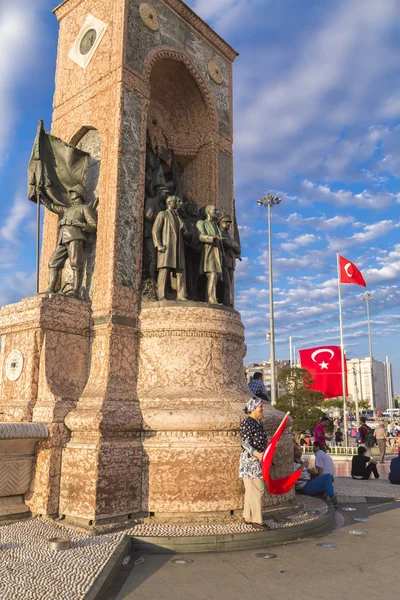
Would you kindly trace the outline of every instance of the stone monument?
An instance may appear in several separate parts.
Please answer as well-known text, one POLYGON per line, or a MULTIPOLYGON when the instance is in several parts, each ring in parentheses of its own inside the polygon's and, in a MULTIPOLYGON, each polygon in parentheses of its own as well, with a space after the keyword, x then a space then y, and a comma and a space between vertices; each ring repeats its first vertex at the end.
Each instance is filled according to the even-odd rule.
MULTIPOLYGON (((89 199, 96 199, 98 232, 87 235, 84 252, 85 265, 80 298, 45 292, 0 310, 0 333, 3 337, 1 358, 0 417, 2 421, 44 423, 49 435, 37 444, 35 469, 26 502, 33 514, 64 516, 66 520, 94 530, 142 517, 176 520, 222 519, 241 509, 244 495, 237 471, 240 451, 239 425, 249 393, 243 372, 244 330, 239 313, 212 296, 212 302, 155 300, 155 294, 143 295, 143 279, 156 286, 155 259, 149 235, 165 207, 166 195, 180 197, 176 218, 185 223, 185 217, 197 215, 204 224, 204 207, 215 206, 219 215, 234 214, 232 159, 232 65, 237 53, 180 0, 65 0, 54 11, 60 25, 55 87, 52 134, 90 154, 89 172, 85 183, 89 199), (23 356, 18 378, 10 380, 4 368, 11 354, 17 351, 23 356), (196 209, 184 210, 190 202, 196 209)), ((46 210, 41 259, 41 290, 47 290, 48 264, 57 242, 58 217, 46 210)), ((287 435, 277 454, 274 477, 284 476, 293 468, 291 439, 287 435)), ((199 262, 191 258, 201 272, 190 278, 191 298, 200 298, 207 285, 199 262)), ((271 436, 282 416, 270 406, 265 410, 267 430, 271 436)), ((171 299, 181 288, 172 271, 165 276, 171 299)), ((292 492, 283 496, 267 496, 266 505, 287 503, 294 497, 292 492)), ((216 278, 211 276, 209 290, 214 295, 216 278)), ((71 277, 68 259, 62 277, 71 277)), ((222 255, 224 240, 217 240, 222 255)))

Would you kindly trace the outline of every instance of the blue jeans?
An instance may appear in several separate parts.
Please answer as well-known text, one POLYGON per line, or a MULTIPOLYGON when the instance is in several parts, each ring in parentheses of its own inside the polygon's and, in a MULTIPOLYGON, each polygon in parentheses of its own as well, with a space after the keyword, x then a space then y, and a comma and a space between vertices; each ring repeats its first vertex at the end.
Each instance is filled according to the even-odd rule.
POLYGON ((309 481, 305 484, 301 490, 302 494, 313 496, 325 494, 325 495, 330 496, 334 495, 333 478, 331 474, 324 474, 309 481))

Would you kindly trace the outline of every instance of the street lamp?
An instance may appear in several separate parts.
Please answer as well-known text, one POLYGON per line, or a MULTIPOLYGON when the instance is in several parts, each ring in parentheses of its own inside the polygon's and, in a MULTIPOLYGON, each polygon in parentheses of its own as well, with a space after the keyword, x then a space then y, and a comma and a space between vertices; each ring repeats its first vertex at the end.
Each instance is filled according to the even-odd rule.
POLYGON ((275 365, 275 348, 274 325, 273 294, 273 283, 272 260, 272 243, 271 220, 271 207, 281 203, 281 199, 269 193, 256 202, 261 206, 268 207, 268 242, 269 264, 269 288, 270 310, 270 329, 269 334, 270 340, 270 353, 271 375, 271 403, 275 405, 276 399, 275 365))
POLYGON ((370 313, 369 302, 374 299, 370 293, 366 292, 361 299, 366 302, 367 310, 368 333, 369 341, 370 370, 370 397, 373 411, 375 415, 375 402, 374 391, 373 368, 372 345, 371 335, 370 318, 370 313))

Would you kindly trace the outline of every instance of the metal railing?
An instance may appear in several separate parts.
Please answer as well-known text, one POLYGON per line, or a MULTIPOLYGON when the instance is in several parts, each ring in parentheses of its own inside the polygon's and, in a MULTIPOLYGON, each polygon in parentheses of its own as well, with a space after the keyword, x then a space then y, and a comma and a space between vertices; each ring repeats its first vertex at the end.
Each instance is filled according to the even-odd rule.
MULTIPOLYGON (((328 442, 329 453, 333 455, 351 455, 349 456, 357 455, 358 451, 358 446, 344 446, 330 445, 328 442)), ((387 444, 385 454, 388 455, 397 455, 399 451, 400 446, 398 438, 390 438, 390 444, 391 445, 387 444)), ((313 454, 312 446, 302 446, 303 453, 308 455, 313 454)), ((380 454, 378 446, 373 446, 375 447, 370 448, 371 456, 379 456, 380 454)))

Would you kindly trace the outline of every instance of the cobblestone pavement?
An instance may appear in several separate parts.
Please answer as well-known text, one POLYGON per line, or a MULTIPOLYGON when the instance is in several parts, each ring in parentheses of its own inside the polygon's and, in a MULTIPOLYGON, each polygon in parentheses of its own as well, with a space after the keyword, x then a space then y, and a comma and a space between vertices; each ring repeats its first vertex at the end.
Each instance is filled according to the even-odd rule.
MULTIPOLYGON (((241 523, 235 523, 227 525, 179 526, 152 524, 138 525, 122 532, 91 537, 49 521, 38 518, 35 518, 0 527, 0 600, 82 600, 111 556, 119 542, 125 534, 137 536, 190 536, 253 532, 253 528, 241 523), (66 537, 71 539, 73 545, 69 550, 57 552, 49 549, 47 540, 55 537, 66 537)), ((303 510, 294 516, 267 522, 271 529, 286 528, 314 520, 327 511, 327 505, 319 499, 302 497, 303 510)))
MULTIPOLYGON (((0 527, 0 599, 15 600, 82 600, 111 556, 124 534, 136 536, 186 536, 213 535, 227 533, 245 533, 252 530, 246 524, 234 523, 228 525, 176 526, 151 523, 135 526, 126 531, 92 537, 49 521, 35 518, 0 527), (57 552, 48 549, 47 540, 54 537, 69 537, 73 542, 70 550, 57 552)), ((400 499, 400 486, 393 486, 386 480, 355 481, 349 478, 337 477, 335 481, 335 490, 340 500, 340 496, 396 497, 400 499)), ((271 529, 285 528, 311 521, 327 511, 327 505, 319 499, 299 496, 303 504, 303 511, 293 516, 267 521, 271 529)))
POLYGON ((6 600, 81 600, 94 582, 99 573, 122 538, 123 533, 91 537, 38 518, 36 518, 0 527, 0 598, 6 600), (66 551, 54 551, 49 549, 47 540, 54 537, 69 537, 72 541, 72 548, 66 551))

